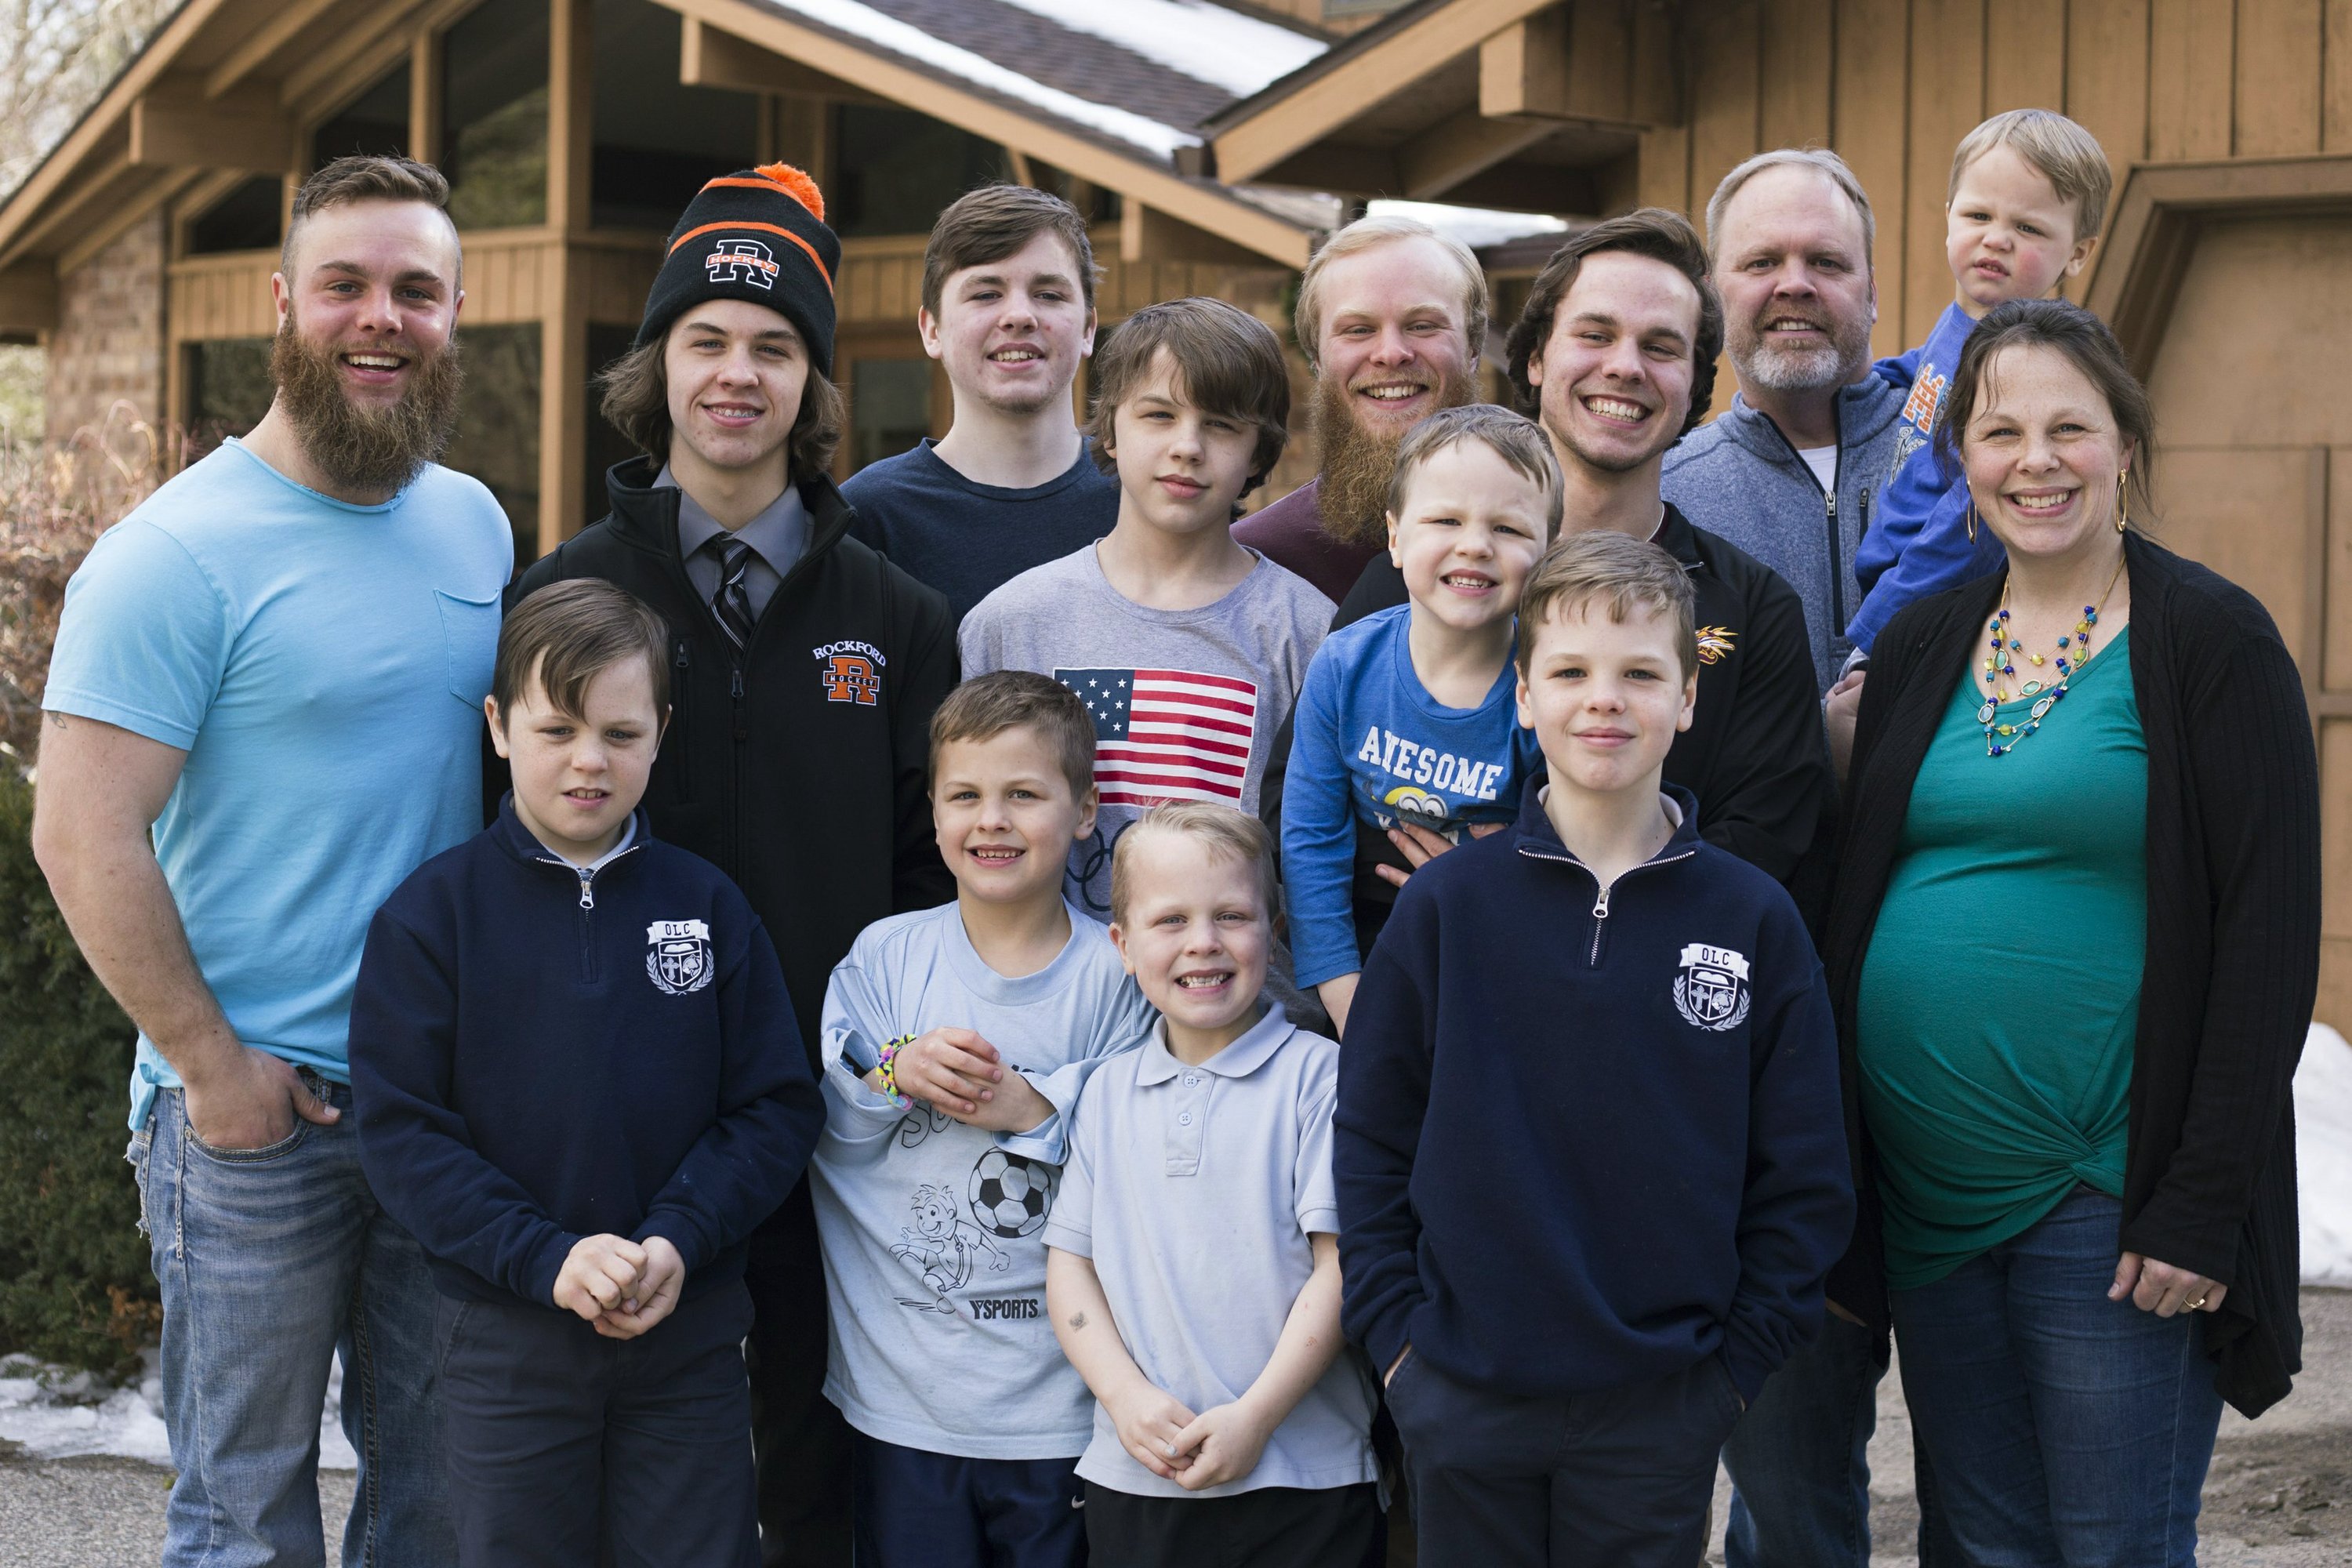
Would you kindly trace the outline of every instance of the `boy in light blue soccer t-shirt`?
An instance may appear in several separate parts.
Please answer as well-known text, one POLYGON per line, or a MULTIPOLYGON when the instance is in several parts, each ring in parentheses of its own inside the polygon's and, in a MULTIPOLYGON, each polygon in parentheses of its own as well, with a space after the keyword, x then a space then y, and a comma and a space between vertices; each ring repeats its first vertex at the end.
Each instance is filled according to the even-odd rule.
POLYGON ((951 1544, 990 1539, 1019 1568, 1080 1568, 1086 1550, 1074 1464, 1091 1433, 1087 1389, 1059 1353, 1045 1309, 1045 1227, 1059 1185, 1070 1117, 1087 1078, 1103 1058, 1137 1047, 1150 1029, 1151 1011, 1125 973, 1104 927, 1065 900, 1062 881, 1070 847, 1094 816, 1094 724, 1076 694, 1042 674, 1001 670, 964 683, 940 706, 931 727, 931 793, 938 843, 959 889, 955 902, 877 921, 862 933, 829 984, 821 1029, 828 1123, 809 1168, 832 1310, 827 1395, 853 1427, 851 1520, 858 1562, 892 1568, 973 1561, 951 1544))
POLYGON ((1342 1029, 1362 960, 1392 903, 1392 890, 1407 875, 1378 855, 1382 835, 1420 859, 1465 836, 1512 821, 1524 781, 1542 766, 1539 748, 1517 717, 1512 649, 1519 593, 1559 527, 1563 508, 1562 477, 1541 428, 1532 421, 1491 405, 1444 409, 1416 425, 1398 449, 1388 504, 1389 553, 1403 577, 1410 601, 1335 630, 1316 652, 1300 693, 1282 808, 1281 845, 1297 986, 1314 989, 1342 1029))

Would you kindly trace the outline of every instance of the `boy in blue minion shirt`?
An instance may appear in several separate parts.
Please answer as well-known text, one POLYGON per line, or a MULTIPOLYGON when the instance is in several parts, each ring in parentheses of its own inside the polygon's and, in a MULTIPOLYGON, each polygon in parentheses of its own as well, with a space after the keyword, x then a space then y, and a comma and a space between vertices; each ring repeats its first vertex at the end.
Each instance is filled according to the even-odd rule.
POLYGON ((1315 989, 1337 1026, 1344 1030, 1362 960, 1389 912, 1391 889, 1407 877, 1382 858, 1378 835, 1419 850, 1417 861, 1469 834, 1490 833, 1513 819, 1525 780, 1542 766, 1534 735, 1517 721, 1512 648, 1520 594, 1562 521, 1564 483, 1544 433, 1534 422, 1496 405, 1470 405, 1436 413, 1412 428, 1396 457, 1388 503, 1389 554, 1403 577, 1409 601, 1335 630, 1316 653, 1300 693, 1282 816, 1282 854, 1297 986, 1315 989))
POLYGON ((1906 604, 1999 569, 2002 552, 1988 531, 1971 525, 1966 480, 1939 460, 1931 441, 1946 390, 1966 340, 1987 311, 2008 300, 2051 298, 2086 265, 2098 242, 2113 178, 2097 141, 2083 126, 2054 111, 2028 108, 1998 114, 1969 132, 1955 150, 1948 194, 1947 258, 1955 279, 1955 296, 1920 347, 1877 363, 1874 374, 1909 393, 1899 419, 1895 466, 1855 554, 1855 572, 1865 596, 1847 633, 1859 656, 1866 656, 1879 630, 1906 604))
POLYGON ((753 1311, 742 1278, 749 1237, 799 1180, 824 1118, 773 946, 733 883, 698 857, 653 839, 639 804, 667 717, 667 627, 649 607, 608 582, 580 578, 533 593, 504 622, 486 712, 514 784, 492 826, 415 871, 379 909, 368 934, 351 1014, 351 1062, 363 1168, 381 1202, 428 1253, 441 1298, 437 1328, 449 1480, 461 1568, 548 1568, 598 1561, 622 1568, 755 1568, 759 1561, 744 1340, 753 1311))

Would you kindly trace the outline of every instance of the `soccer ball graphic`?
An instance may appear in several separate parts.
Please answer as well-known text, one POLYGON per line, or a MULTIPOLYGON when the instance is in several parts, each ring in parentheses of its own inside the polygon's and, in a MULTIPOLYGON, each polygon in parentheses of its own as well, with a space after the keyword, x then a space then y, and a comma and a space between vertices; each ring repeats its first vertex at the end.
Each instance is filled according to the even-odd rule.
POLYGON ((972 1171, 969 1186, 969 1203, 975 1220, 994 1236, 1009 1239, 1029 1236, 1041 1228, 1047 1217, 1058 1173, 1056 1167, 994 1148, 982 1154, 972 1171))

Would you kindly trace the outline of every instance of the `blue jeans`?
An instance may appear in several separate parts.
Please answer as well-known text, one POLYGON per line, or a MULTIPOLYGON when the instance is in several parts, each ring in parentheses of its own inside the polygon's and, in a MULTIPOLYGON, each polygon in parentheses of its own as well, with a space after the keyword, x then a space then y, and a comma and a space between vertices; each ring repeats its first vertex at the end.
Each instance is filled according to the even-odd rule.
POLYGON ((2194 1568, 2199 1504, 2221 1411, 2199 1312, 2163 1319, 2107 1297, 2118 1256, 2119 1203, 2080 1187, 2040 1223, 1930 1285, 1891 1292, 1906 1388, 1916 1436, 1932 1461, 1942 1515, 1971 1563, 1982 1568, 2194 1568))
POLYGON ((215 1152, 191 1132, 181 1090, 165 1090, 130 1147, 164 1311, 162 1370, 166 1424, 178 1476, 168 1506, 164 1568, 323 1568, 325 1555, 316 1481, 319 1417, 334 1354, 343 1358, 341 1425, 361 1463, 341 1559, 346 1568, 443 1568, 457 1556, 445 1494, 434 1336, 436 1295, 421 1247, 380 1209, 362 1173, 350 1089, 312 1078, 312 1089, 344 1112, 332 1128, 298 1121, 291 1136, 264 1150, 215 1152))
POLYGON ((1801 1349, 1769 1377, 1723 1448, 1722 1460, 1735 1485, 1724 1549, 1728 1568, 1865 1568, 1870 1557, 1867 1449, 1875 1426, 1877 1386, 1883 1376, 1875 1333, 1831 1314, 1821 1336, 1801 1349))

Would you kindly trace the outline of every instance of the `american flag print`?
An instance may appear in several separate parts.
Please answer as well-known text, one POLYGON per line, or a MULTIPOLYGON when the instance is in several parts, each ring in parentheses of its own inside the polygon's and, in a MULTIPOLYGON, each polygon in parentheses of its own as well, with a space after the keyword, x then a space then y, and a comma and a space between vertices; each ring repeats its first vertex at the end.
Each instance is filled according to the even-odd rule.
POLYGON ((1258 709, 1258 688, 1246 679, 1196 672, 1146 668, 1055 668, 1054 677, 1081 698, 1094 721, 1097 744, 1096 776, 1102 805, 1146 807, 1166 801, 1207 801, 1238 805, 1244 795, 1258 709))

